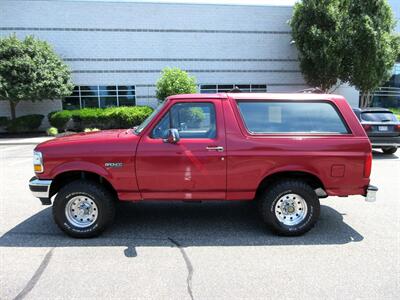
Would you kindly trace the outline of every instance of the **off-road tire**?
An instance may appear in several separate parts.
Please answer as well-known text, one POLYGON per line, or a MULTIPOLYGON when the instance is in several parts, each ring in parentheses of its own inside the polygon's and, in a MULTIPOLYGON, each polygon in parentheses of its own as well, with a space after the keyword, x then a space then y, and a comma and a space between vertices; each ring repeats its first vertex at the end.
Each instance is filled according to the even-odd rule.
POLYGON ((260 196, 258 200, 258 208, 262 218, 266 225, 273 231, 279 235, 288 236, 299 236, 309 231, 315 224, 319 218, 320 210, 320 204, 319 199, 314 190, 306 183, 300 180, 288 180, 279 181, 267 187, 265 191, 260 196), (280 222, 275 213, 275 207, 280 198, 287 194, 296 194, 302 197, 305 201, 307 205, 307 212, 303 220, 298 224, 290 226, 280 222))
POLYGON ((393 154, 397 151, 397 147, 384 147, 386 148, 382 148, 383 153, 386 154, 393 154))
POLYGON ((89 238, 97 236, 105 230, 109 226, 110 226, 114 218, 115 212, 115 198, 111 192, 106 188, 98 183, 86 180, 77 180, 63 186, 59 191, 55 198, 52 211, 54 219, 59 228, 72 237, 81 238, 89 238), (82 196, 89 196, 95 203, 98 209, 98 215, 96 221, 88 227, 82 228, 75 226, 70 222, 68 220, 66 214, 66 206, 70 199, 77 196, 82 196))

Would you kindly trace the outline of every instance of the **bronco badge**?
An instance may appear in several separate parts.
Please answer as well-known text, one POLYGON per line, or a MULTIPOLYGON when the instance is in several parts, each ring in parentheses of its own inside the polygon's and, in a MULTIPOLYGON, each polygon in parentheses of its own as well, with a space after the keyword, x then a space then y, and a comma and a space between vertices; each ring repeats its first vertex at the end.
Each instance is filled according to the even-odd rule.
POLYGON ((123 163, 119 162, 107 162, 106 164, 105 162, 105 167, 110 168, 119 168, 123 166, 123 163))

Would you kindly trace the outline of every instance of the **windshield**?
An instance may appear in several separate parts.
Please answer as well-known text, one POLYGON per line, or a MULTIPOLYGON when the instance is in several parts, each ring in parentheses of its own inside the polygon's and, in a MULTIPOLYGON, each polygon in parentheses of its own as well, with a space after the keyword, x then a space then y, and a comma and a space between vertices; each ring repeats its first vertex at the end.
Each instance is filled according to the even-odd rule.
POLYGON ((394 114, 389 112, 365 112, 361 114, 361 119, 365 121, 378 122, 396 122, 397 120, 394 114))
POLYGON ((152 120, 164 106, 166 102, 165 100, 164 102, 159 105, 142 123, 135 129, 134 128, 134 133, 137 134, 141 133, 142 131, 152 120))

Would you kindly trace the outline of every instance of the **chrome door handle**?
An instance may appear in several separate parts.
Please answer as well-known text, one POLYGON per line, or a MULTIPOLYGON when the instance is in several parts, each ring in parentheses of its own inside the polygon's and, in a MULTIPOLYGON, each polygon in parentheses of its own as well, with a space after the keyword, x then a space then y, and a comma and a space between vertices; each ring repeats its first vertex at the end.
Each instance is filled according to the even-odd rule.
POLYGON ((205 148, 208 150, 214 150, 220 152, 224 151, 224 147, 220 146, 209 146, 205 148))

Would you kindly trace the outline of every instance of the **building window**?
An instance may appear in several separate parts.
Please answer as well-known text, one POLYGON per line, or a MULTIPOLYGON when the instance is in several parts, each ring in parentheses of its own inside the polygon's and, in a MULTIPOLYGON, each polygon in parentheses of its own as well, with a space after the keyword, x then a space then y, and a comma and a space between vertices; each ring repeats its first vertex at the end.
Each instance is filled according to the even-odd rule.
POLYGON ((209 93, 221 93, 228 92, 234 88, 234 87, 238 87, 242 92, 251 93, 256 93, 267 92, 267 85, 265 84, 223 84, 219 85, 200 85, 200 93, 206 94, 209 93))
POLYGON ((393 69, 392 77, 381 87, 375 90, 372 102, 372 106, 375 107, 398 108, 400 108, 400 63, 396 63, 393 69))
POLYGON ((121 86, 112 85, 108 86, 75 86, 71 95, 64 98, 63 101, 63 108, 70 110, 90 107, 101 108, 116 106, 134 106, 136 103, 135 86, 131 85, 121 86))

